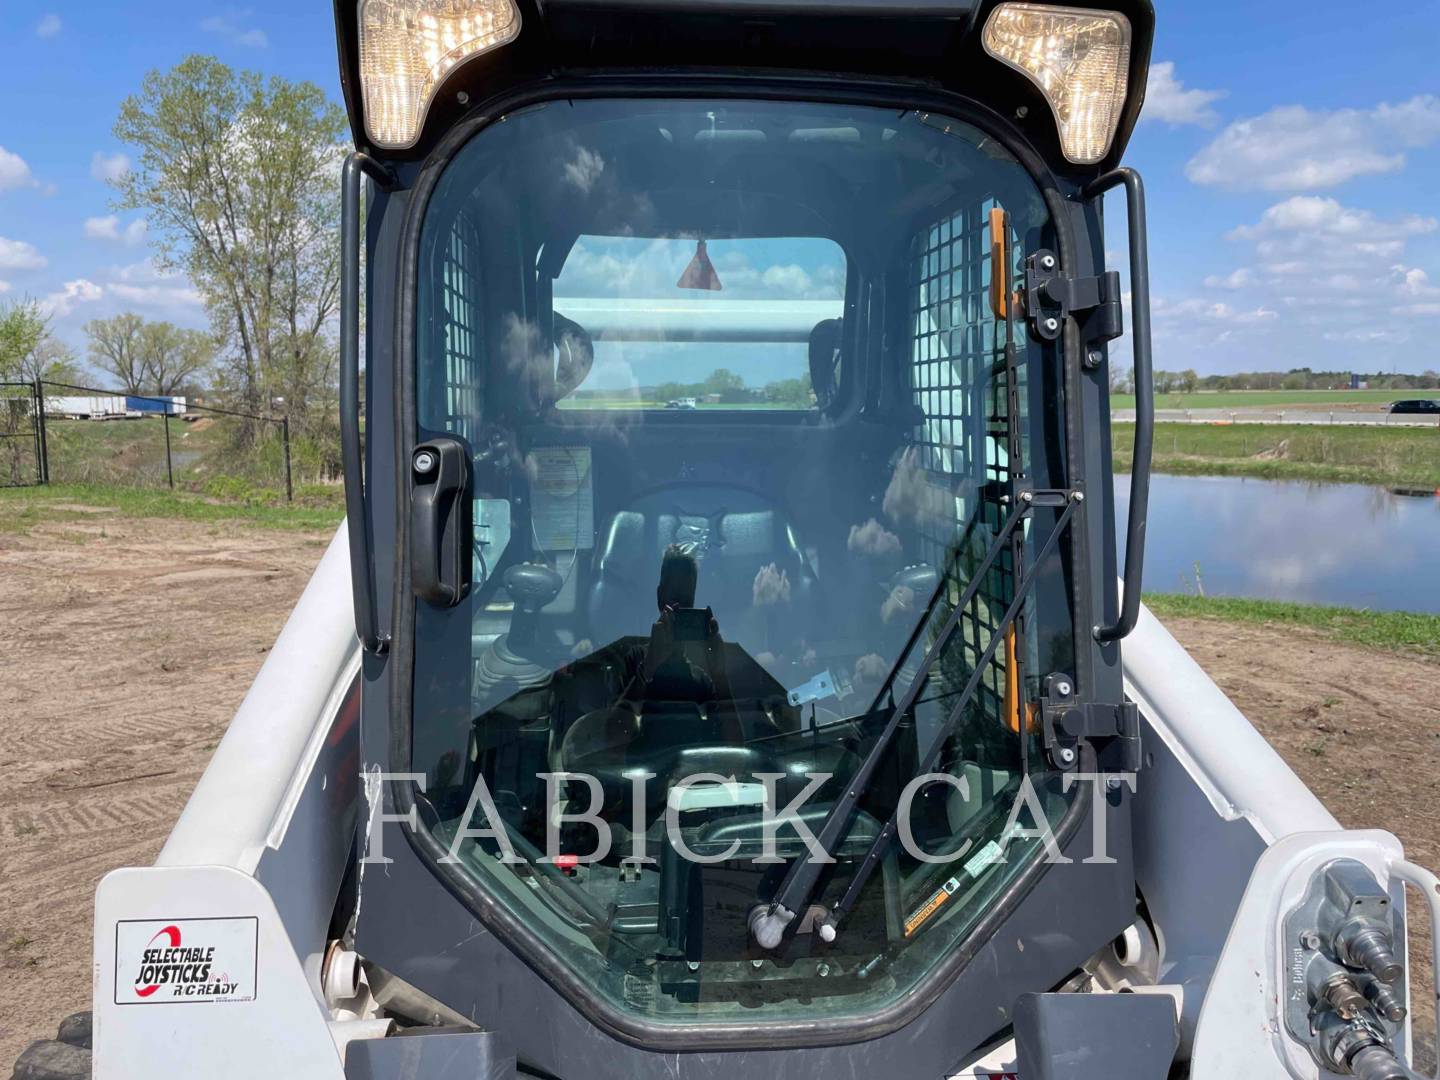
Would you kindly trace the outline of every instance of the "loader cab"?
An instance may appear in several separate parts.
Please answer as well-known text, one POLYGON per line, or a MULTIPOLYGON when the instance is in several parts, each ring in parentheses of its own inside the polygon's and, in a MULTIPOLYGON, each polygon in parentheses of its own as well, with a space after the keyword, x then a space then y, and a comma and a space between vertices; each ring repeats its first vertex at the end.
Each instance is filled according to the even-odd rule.
POLYGON ((1144 87, 1152 16, 1148 5, 717 3, 342 2, 336 6, 345 86, 358 150, 347 163, 342 388, 357 629, 366 648, 362 744, 370 810, 350 934, 362 956, 514 1044, 521 1063, 547 1076, 822 1075, 841 1061, 940 1076, 1006 1028, 1017 996, 1058 986, 1136 919, 1127 801, 1141 758, 1119 678, 1119 641, 1135 614, 1141 544, 1132 533, 1125 605, 1118 594, 1106 389, 1107 345, 1122 329, 1118 280, 1103 265, 1102 191, 1136 179, 1115 169, 1144 87))

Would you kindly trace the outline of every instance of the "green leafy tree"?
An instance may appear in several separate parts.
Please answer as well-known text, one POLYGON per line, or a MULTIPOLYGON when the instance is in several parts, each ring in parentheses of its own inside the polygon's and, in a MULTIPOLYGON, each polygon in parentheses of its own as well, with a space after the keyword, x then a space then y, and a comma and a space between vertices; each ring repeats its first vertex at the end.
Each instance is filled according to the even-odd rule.
POLYGON ((809 376, 807 372, 803 377, 781 380, 767 384, 762 391, 762 397, 767 402, 797 408, 808 408, 814 404, 814 397, 809 376))
POLYGON ((122 103, 114 134, 135 150, 135 165, 117 184, 116 208, 144 213, 162 266, 183 270, 202 295, 220 351, 216 381, 250 412, 270 412, 272 400, 283 398, 286 409, 302 427, 328 426, 335 398, 337 356, 332 330, 339 292, 337 178, 346 118, 315 84, 235 71, 212 57, 189 56, 171 71, 149 73, 137 93, 122 103))
POLYGON ((34 377, 27 373, 37 350, 50 338, 50 319, 38 302, 29 299, 0 304, 0 381, 17 381, 34 377))
POLYGON ((721 368, 715 370, 707 376, 702 385, 704 394, 718 394, 724 396, 744 389, 745 384, 743 378, 727 369, 721 368))

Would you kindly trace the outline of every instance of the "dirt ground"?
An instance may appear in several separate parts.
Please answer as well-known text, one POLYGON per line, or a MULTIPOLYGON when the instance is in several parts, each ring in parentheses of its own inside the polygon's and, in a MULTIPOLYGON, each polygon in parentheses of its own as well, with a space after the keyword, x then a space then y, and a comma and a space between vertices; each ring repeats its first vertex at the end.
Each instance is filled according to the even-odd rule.
MULTIPOLYGON (((6 655, 0 680, 0 1077, 31 1038, 51 1036, 63 1015, 90 1006, 91 901, 96 882, 110 868, 151 862, 326 544, 329 535, 166 520, 120 520, 97 508, 70 507, 70 520, 39 525, 26 535, 0 532, 0 620, 6 628, 6 655)), ((1440 681, 1440 663, 1342 645, 1299 631, 1198 620, 1171 620, 1171 629, 1346 826, 1388 828, 1398 834, 1414 861, 1440 866, 1440 708, 1427 691, 1440 681)))
POLYGON ((90 1005, 91 907, 96 883, 111 868, 152 862, 330 536, 165 520, 126 520, 72 506, 67 520, 37 526, 26 536, 0 531, 0 625, 5 626, 5 658, 0 664, 0 977, 0 1076, 8 1077, 13 1060, 32 1038, 52 1036, 61 1017, 90 1005))

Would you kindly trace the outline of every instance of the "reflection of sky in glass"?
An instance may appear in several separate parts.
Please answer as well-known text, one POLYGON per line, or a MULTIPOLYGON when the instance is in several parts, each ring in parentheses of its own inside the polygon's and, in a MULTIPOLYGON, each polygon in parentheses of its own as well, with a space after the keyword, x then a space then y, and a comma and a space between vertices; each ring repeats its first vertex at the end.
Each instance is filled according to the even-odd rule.
MULTIPOLYGON (((752 238, 707 240, 707 252, 723 287, 719 292, 678 288, 676 284, 696 252, 695 238, 596 237, 583 235, 569 254, 554 287, 556 297, 709 300, 745 299, 836 300, 843 298, 846 264, 843 250, 832 240, 817 238, 752 238)), ((739 375, 749 387, 760 387, 774 381, 799 377, 808 371, 808 353, 804 343, 641 342, 597 341, 594 367, 583 385, 585 389, 626 391, 667 382, 698 382, 721 367, 739 375)))
MULTIPOLYGON (((1155 475, 1152 482, 1145 566, 1145 591, 1196 592, 1196 564, 1206 594, 1256 597, 1392 610, 1440 612, 1440 498, 1398 496, 1382 488, 1357 485, 1322 485, 1237 478, 1155 475)), ((1118 523, 1122 547, 1129 492, 1129 477, 1116 476, 1118 523)))

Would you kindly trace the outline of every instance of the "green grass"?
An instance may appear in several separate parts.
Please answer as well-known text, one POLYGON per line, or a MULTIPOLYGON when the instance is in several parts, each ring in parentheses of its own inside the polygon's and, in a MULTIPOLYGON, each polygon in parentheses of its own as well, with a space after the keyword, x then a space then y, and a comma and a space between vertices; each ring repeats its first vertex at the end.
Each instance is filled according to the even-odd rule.
MULTIPOLYGON (((1376 389, 1372 390, 1284 390, 1262 391, 1205 391, 1156 395, 1156 407, 1164 409, 1182 409, 1281 408, 1287 405, 1330 406, 1339 408, 1347 405, 1372 407, 1404 399, 1440 397, 1440 390, 1404 390, 1376 389)), ((1114 394, 1110 397, 1113 408, 1134 408, 1134 395, 1114 394)))
POLYGON ((1176 594, 1146 594, 1145 603, 1159 617, 1196 617, 1310 629, 1339 641, 1375 648, 1414 652, 1440 657, 1440 615, 1376 611, 1268 600, 1210 597, 1176 594))
MULTIPOLYGON (((1157 423, 1152 466, 1156 472, 1187 475, 1221 475, 1320 482, 1344 482, 1440 489, 1440 430, 1425 428, 1346 427, 1323 425, 1191 424, 1157 423)), ((1113 430, 1116 469, 1130 470, 1135 426, 1117 423, 1113 430)))
POLYGON ((344 516, 343 507, 324 505, 251 503, 222 500, 199 494, 92 484, 0 489, 0 532, 27 532, 37 523, 60 520, 82 520, 103 523, 103 515, 67 509, 66 504, 105 508, 124 518, 175 518, 199 522, 240 522, 268 528, 306 530, 332 530, 344 516))

